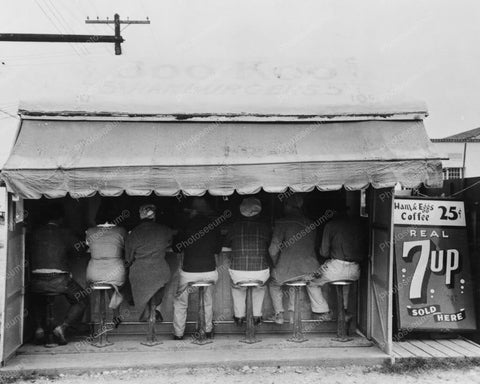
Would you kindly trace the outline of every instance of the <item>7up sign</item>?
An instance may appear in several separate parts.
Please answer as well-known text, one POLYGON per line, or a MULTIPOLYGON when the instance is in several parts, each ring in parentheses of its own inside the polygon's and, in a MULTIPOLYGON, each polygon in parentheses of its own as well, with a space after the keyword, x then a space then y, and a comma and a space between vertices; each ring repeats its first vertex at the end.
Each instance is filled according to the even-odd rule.
POLYGON ((427 330, 474 330, 476 325, 473 298, 473 289, 471 277, 464 204, 462 201, 409 198, 403 198, 394 200, 394 240, 395 262, 395 290, 397 306, 398 329, 427 330))

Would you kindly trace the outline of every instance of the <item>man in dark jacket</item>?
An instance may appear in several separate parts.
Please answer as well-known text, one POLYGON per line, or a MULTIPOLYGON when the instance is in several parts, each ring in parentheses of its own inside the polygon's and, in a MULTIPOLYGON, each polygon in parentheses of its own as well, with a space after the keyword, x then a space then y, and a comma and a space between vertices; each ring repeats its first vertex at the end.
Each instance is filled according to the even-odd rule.
MULTIPOLYGON (((174 317, 173 321, 174 331, 174 339, 179 340, 183 339, 187 314, 188 302, 189 292, 190 294, 189 284, 199 281, 211 281, 216 283, 218 279, 218 273, 216 269, 216 262, 215 255, 221 251, 221 236, 216 220, 209 217, 211 211, 205 198, 194 198, 192 202, 190 213, 190 217, 185 229, 175 239, 173 250, 179 253, 183 253, 183 264, 180 270, 178 287, 176 295, 174 299, 174 317)), ((205 330, 208 338, 211 338, 213 326, 213 297, 214 287, 213 285, 206 288, 204 292, 205 318, 205 330)))
MULTIPOLYGON (((367 226, 361 221, 359 217, 349 212, 348 207, 342 207, 335 218, 327 223, 324 229, 320 253, 326 260, 315 274, 316 278, 311 282, 311 286, 316 285, 320 287, 332 281, 339 280, 358 280, 360 276, 360 262, 367 256, 368 250, 368 235, 367 226)), ((330 312, 325 312, 315 319, 318 320, 330 320, 334 315, 330 312)), ((344 305, 348 305, 349 286, 346 286, 343 291, 344 295, 344 305)))
POLYGON ((42 323, 45 316, 46 303, 43 294, 50 293, 63 294, 71 305, 62 324, 57 326, 53 331, 55 337, 60 345, 66 344, 65 331, 71 325, 81 320, 86 307, 86 300, 88 296, 81 286, 73 279, 69 270, 68 256, 73 253, 75 243, 78 239, 62 226, 62 212, 60 207, 52 206, 47 214, 47 223, 36 230, 32 233, 29 243, 32 270, 31 291, 34 295, 35 317, 37 326, 35 337, 37 343, 41 343, 45 335, 42 323))

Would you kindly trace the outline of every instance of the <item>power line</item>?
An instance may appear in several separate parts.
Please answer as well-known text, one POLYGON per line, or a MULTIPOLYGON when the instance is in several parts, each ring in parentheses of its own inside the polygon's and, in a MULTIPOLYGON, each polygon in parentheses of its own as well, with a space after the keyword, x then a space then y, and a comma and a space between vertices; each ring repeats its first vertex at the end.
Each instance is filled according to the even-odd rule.
MULTIPOLYGON (((70 33, 74 32, 72 28, 70 26, 68 22, 64 17, 61 12, 58 11, 58 10, 53 3, 52 0, 45 0, 46 5, 49 7, 52 12, 52 15, 54 15, 60 24, 63 25, 65 31, 70 33)), ((86 54, 90 53, 89 52, 87 48, 82 45, 79 45, 78 48, 82 50, 86 54)))
MULTIPOLYGON (((48 19, 55 28, 58 31, 56 32, 62 33, 62 32, 58 27, 56 24, 40 4, 39 0, 35 0, 35 2, 42 12, 48 19)), ((73 44, 69 44, 78 56, 80 56, 80 53, 78 52, 73 44)))
POLYGON ((2 109, 0 109, 0 113, 2 113, 14 118, 18 119, 18 116, 12 114, 2 109))

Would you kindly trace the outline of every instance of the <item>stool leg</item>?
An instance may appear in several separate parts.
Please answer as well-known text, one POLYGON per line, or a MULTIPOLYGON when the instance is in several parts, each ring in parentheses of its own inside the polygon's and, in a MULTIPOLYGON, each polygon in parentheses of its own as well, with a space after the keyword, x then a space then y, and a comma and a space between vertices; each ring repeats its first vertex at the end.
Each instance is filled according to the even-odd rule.
POLYGON ((100 318, 99 327, 96 335, 98 338, 97 342, 91 344, 96 347, 101 348, 113 345, 113 343, 109 342, 108 337, 108 333, 111 329, 108 328, 106 319, 107 315, 107 310, 108 310, 107 306, 106 297, 106 290, 100 290, 99 293, 99 306, 98 306, 100 318))
POLYGON ((353 340, 352 338, 348 338, 347 336, 346 323, 344 305, 343 290, 343 286, 335 285, 336 290, 337 300, 337 337, 332 340, 342 342, 347 342, 353 340))
POLYGON ((50 296, 46 296, 46 307, 47 305, 46 312, 46 342, 45 347, 49 348, 53 348, 59 345, 55 342, 53 334, 54 324, 54 318, 53 309, 54 301, 54 297, 50 296))
POLYGON ((239 341, 249 344, 251 344, 262 341, 255 337, 254 319, 253 314, 253 287, 247 287, 246 308, 246 325, 245 338, 239 341))
POLYGON ((147 328, 147 336, 146 341, 141 343, 142 345, 149 346, 153 346, 161 344, 164 344, 159 340, 157 340, 155 333, 155 305, 152 297, 149 302, 150 313, 147 328))
POLYGON ((299 286, 295 286, 294 301, 294 315, 293 334, 291 338, 287 339, 287 341, 300 343, 309 340, 304 337, 302 326, 301 311, 300 289, 302 288, 299 286))
POLYGON ((197 325, 196 334, 191 343, 202 345, 212 343, 212 340, 206 339, 205 307, 204 292, 204 287, 200 285, 199 290, 199 297, 197 325))

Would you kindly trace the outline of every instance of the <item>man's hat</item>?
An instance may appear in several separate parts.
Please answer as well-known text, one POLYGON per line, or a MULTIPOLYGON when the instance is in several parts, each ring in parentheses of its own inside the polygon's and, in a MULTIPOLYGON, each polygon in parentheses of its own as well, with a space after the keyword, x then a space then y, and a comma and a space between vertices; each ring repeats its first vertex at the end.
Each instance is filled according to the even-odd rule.
POLYGON ((139 209, 139 213, 140 219, 153 219, 155 215, 156 210, 156 206, 152 204, 144 204, 146 205, 142 205, 139 209))
POLYGON ((248 217, 252 217, 260 213, 262 209, 261 203, 259 199, 249 197, 251 198, 244 198, 240 206, 240 212, 243 216, 248 217))

